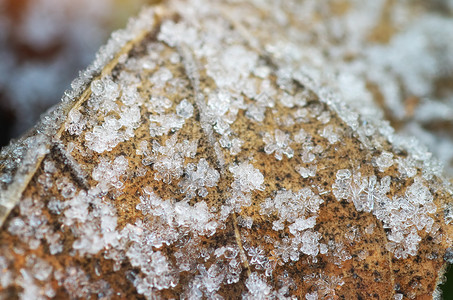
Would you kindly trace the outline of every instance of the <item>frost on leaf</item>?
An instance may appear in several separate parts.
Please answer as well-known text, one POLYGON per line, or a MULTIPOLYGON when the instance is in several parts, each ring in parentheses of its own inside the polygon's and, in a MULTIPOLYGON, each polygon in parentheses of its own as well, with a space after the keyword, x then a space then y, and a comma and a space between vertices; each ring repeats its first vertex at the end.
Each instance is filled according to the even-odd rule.
POLYGON ((163 200, 150 189, 145 189, 145 195, 141 196, 141 203, 137 205, 137 209, 142 211, 146 215, 152 215, 158 217, 171 228, 179 229, 183 229, 188 232, 191 231, 197 234, 205 235, 207 234, 212 235, 215 231, 218 225, 214 214, 210 212, 206 202, 202 201, 197 202, 194 206, 189 205, 186 201, 177 202, 173 199, 163 200))
POLYGON ((264 177, 261 172, 257 169, 251 164, 247 162, 242 162, 242 163, 235 165, 229 167, 230 172, 234 175, 234 181, 232 187, 234 191, 238 191, 243 193, 247 193, 256 190, 264 190, 264 177))
POLYGON ((242 298, 245 299, 271 299, 272 294, 272 290, 271 288, 267 283, 265 278, 260 276, 256 273, 252 273, 248 278, 245 283, 246 286, 248 291, 244 294, 242 298))
POLYGON ((208 193, 207 187, 211 187, 215 186, 218 181, 220 176, 218 171, 211 167, 205 159, 201 159, 197 165, 191 163, 186 166, 185 173, 185 177, 180 181, 179 185, 181 188, 181 192, 186 194, 186 199, 190 199, 196 196, 198 190, 198 196, 202 197, 206 197, 208 193))
MULTIPOLYGON (((452 224, 451 186, 432 154, 415 140, 398 135, 383 115, 395 115, 398 126, 425 138, 417 120, 447 119, 447 89, 431 94, 446 78, 439 78, 442 64, 447 69, 451 59, 434 57, 432 53, 453 48, 448 44, 451 20, 417 1, 338 1, 332 6, 314 1, 285 1, 285 6, 266 1, 224 1, 188 0, 183 3, 169 0, 147 10, 124 31, 115 32, 94 63, 72 84, 74 90, 66 92, 62 104, 43 117, 42 122, 25 137, 0 152, 0 217, 5 219, 0 236, 0 298, 125 298, 144 297, 148 299, 283 299, 426 298, 432 297, 446 264, 451 262, 452 224), (436 97, 445 98, 437 109, 422 111, 415 101, 426 107, 436 97), (381 36, 383 25, 387 40, 374 40, 381 36)), ((447 158, 448 144, 434 147, 447 158)))
POLYGON ((100 162, 97 167, 93 170, 92 175, 94 180, 98 181, 98 185, 102 190, 107 191, 108 187, 113 187, 119 189, 123 188, 123 182, 119 180, 121 176, 127 171, 128 167, 128 160, 123 156, 119 156, 111 163, 102 158, 100 162))
POLYGON ((177 135, 174 135, 167 140, 165 146, 160 145, 157 141, 153 141, 152 153, 150 159, 153 163, 153 168, 156 172, 154 176, 155 180, 161 180, 166 183, 170 183, 174 178, 178 178, 183 175, 183 171, 185 158, 193 158, 197 150, 197 141, 184 141, 181 143, 177 143, 177 135))
POLYGON ((272 136, 269 132, 266 132, 263 138, 265 144, 264 150, 267 154, 271 154, 275 152, 275 158, 278 160, 282 160, 284 154, 289 158, 293 157, 294 153, 293 149, 289 145, 291 142, 290 135, 285 133, 277 128, 272 136))
POLYGON ((400 258, 405 258, 409 255, 417 255, 418 245, 421 239, 417 231, 424 230, 427 232, 432 232, 434 221, 430 215, 434 214, 437 210, 437 206, 433 202, 433 197, 429 190, 423 183, 422 178, 416 178, 411 186, 408 187, 404 195, 400 196, 396 195, 391 199, 386 195, 390 190, 390 177, 387 176, 378 181, 375 175, 368 177, 362 177, 360 173, 356 173, 352 174, 351 170, 344 169, 337 171, 336 180, 332 187, 335 196, 337 200, 346 199, 353 202, 356 209, 359 211, 371 212, 378 219, 383 222, 385 228, 391 229, 387 236, 389 241, 386 246, 388 250, 394 253, 395 257, 400 258))
MULTIPOLYGON (((264 177, 258 168, 257 170, 252 164, 246 162, 241 163, 232 165, 229 167, 229 171, 233 174, 234 180, 231 186, 231 196, 227 200, 227 204, 233 209, 239 212, 242 206, 251 206, 251 192, 255 190, 262 191, 264 190, 264 177)), ((229 212, 229 209, 225 211, 229 212)))

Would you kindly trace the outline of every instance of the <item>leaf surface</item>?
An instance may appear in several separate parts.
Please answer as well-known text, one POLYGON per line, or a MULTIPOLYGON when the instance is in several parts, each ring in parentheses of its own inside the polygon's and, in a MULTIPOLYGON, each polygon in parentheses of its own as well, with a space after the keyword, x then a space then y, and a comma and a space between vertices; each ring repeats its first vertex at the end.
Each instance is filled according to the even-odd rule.
POLYGON ((307 49, 307 40, 316 29, 317 14, 309 15, 313 23, 297 14, 305 8, 296 4, 275 7, 270 3, 170 2, 146 10, 123 31, 114 34, 93 65, 75 81, 61 104, 26 136, 2 151, 2 191, 0 197, 4 222, 1 234, 0 261, 3 270, 1 284, 5 296, 40 294, 44 297, 153 298, 231 298, 270 299, 290 297, 311 299, 432 298, 446 265, 452 258, 451 187, 427 151, 395 134, 372 102, 353 103, 363 90, 340 75, 330 74, 335 66, 322 66, 322 42, 318 41, 319 50, 307 49))

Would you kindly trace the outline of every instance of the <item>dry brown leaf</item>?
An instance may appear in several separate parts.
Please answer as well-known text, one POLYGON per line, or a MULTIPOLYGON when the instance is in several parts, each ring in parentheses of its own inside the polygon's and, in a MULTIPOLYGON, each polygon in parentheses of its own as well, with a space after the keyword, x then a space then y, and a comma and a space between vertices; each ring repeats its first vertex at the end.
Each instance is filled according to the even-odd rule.
MULTIPOLYGON (((61 104, 25 137, 2 150, 0 202, 3 229, 0 235, 0 283, 3 297, 82 298, 220 298, 281 299, 294 297, 302 299, 427 299, 433 297, 447 263, 453 259, 451 187, 435 163, 424 150, 394 134, 377 109, 369 112, 343 100, 346 93, 335 85, 339 78, 322 77, 317 59, 302 51, 306 41, 302 32, 310 33, 320 16, 312 15, 313 24, 298 16, 297 4, 274 6, 269 3, 224 3, 196 1, 190 4, 170 2, 147 10, 124 31, 115 34, 94 63, 73 85, 61 104)), ((339 13, 344 14, 350 6, 340 6, 339 13)))

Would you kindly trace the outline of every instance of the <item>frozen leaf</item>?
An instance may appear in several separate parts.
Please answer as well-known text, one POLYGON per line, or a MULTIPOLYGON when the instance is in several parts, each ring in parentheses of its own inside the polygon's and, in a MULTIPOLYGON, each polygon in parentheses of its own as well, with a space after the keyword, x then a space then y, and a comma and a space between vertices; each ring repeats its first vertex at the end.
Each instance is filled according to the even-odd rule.
MULTIPOLYGON (((124 30, 114 33, 93 64, 74 81, 73 90, 66 93, 62 102, 25 136, 2 150, 0 168, 0 215, 4 226, 0 234, 0 293, 1 297, 82 298, 176 298, 313 299, 434 298, 444 270, 452 256, 452 188, 439 163, 414 139, 406 139, 394 133, 378 107, 378 94, 390 103, 395 100, 395 81, 420 94, 430 92, 434 79, 430 68, 437 65, 424 57, 411 60, 409 67, 398 61, 398 50, 409 51, 411 32, 430 32, 433 24, 451 24, 440 15, 426 12, 435 21, 418 23, 410 4, 349 3, 330 5, 316 1, 215 2, 217 1, 170 1, 147 9, 124 30), (387 45, 377 46, 368 32, 383 21, 379 14, 395 8, 395 23, 409 27, 407 35, 400 33, 387 45), (377 94, 369 80, 383 90, 377 94)), ((421 40, 410 57, 428 51, 421 40)))

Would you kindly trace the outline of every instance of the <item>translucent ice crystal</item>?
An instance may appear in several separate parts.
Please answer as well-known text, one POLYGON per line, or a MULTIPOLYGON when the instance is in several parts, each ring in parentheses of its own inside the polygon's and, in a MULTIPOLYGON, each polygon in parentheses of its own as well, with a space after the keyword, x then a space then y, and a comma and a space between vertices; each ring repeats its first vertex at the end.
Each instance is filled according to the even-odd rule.
POLYGON ((272 295, 272 289, 270 285, 268 285, 264 277, 263 277, 257 274, 259 273, 253 272, 247 279, 245 283, 246 286, 248 291, 243 295, 243 299, 270 299, 272 295))
POLYGON ((393 165, 393 154, 389 152, 383 151, 380 156, 376 158, 376 163, 380 171, 383 172, 391 166, 393 165))
POLYGON ((192 117, 194 109, 192 104, 188 101, 185 99, 183 99, 176 107, 176 112, 178 116, 183 118, 186 119, 192 117))
POLYGON ((208 162, 203 158, 201 158, 197 165, 191 163, 186 166, 185 173, 186 174, 182 181, 179 184, 182 193, 186 193, 186 199, 190 199, 196 196, 197 189, 199 196, 204 197, 208 194, 206 187, 211 187, 215 186, 218 181, 220 177, 219 172, 213 168, 209 166, 208 162))
POLYGON ((111 187, 120 188, 124 185, 120 180, 120 177, 127 171, 128 167, 128 160, 123 156, 119 156, 111 163, 106 160, 102 157, 100 163, 93 169, 92 176, 94 180, 98 181, 98 186, 103 190, 107 190, 111 187))
POLYGON ((294 150, 288 145, 291 143, 290 134, 285 134, 282 130, 276 129, 273 136, 267 132, 265 134, 263 140, 265 144, 264 150, 267 154, 271 154, 275 151, 275 156, 277 160, 281 160, 284 153, 290 159, 294 154, 294 150))
POLYGON ((170 183, 173 178, 179 178, 183 173, 185 157, 194 157, 197 149, 197 141, 185 141, 182 143, 177 143, 177 136, 173 135, 170 139, 167 140, 165 146, 161 146, 157 141, 153 141, 153 152, 151 159, 154 163, 153 168, 158 172, 154 174, 156 180, 163 180, 163 182, 170 183))
POLYGON ((255 168, 252 164, 245 162, 241 162, 243 163, 233 165, 228 168, 233 175, 235 180, 232 185, 233 189, 245 193, 255 190, 264 190, 264 177, 259 170, 255 168))

